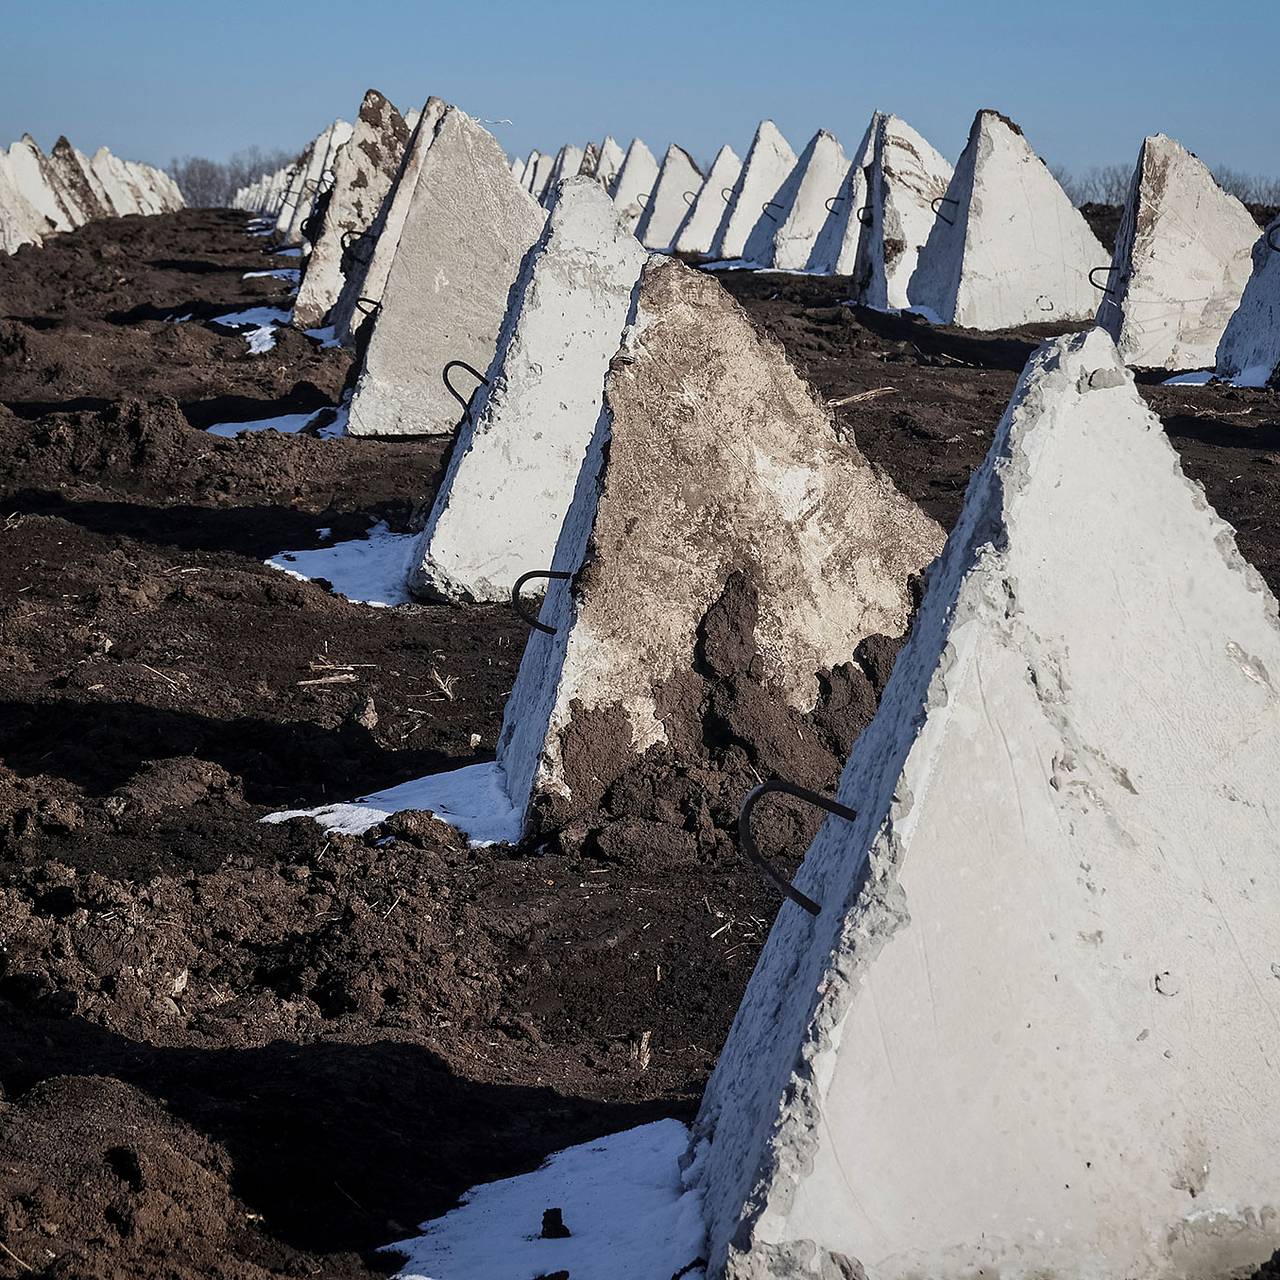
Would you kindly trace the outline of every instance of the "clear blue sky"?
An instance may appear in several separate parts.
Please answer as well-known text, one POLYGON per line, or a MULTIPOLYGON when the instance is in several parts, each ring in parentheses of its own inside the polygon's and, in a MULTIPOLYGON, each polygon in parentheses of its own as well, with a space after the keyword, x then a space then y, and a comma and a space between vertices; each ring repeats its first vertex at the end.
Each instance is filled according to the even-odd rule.
POLYGON ((638 133, 656 150, 674 139, 705 160, 726 140, 742 153, 759 118, 772 116, 798 150, 819 126, 855 145, 873 108, 896 111, 954 160, 976 108, 994 106, 1020 122, 1033 145, 1052 165, 1131 164, 1142 135, 1163 130, 1213 164, 1280 174, 1280 132, 1273 93, 1280 40, 1280 6, 1260 0, 1056 0, 897 0, 647 0, 617 4, 606 0, 309 0, 300 4, 208 0, 0 0, 0 144, 30 130, 46 149, 64 131, 85 151, 104 143, 123 156, 163 164, 179 153, 224 157, 245 144, 299 148, 336 114, 351 119, 366 86, 377 86, 405 110, 435 93, 481 118, 514 121, 489 127, 512 154, 612 134, 624 143, 638 133))

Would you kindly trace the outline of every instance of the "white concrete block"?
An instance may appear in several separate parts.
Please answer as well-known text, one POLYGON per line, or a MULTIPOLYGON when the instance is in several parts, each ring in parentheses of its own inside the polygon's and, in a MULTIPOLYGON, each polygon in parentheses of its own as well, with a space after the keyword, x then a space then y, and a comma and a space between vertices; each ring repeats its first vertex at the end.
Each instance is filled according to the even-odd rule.
POLYGON ((489 383, 477 392, 470 417, 464 421, 416 553, 409 585, 417 594, 454 601, 507 600, 515 581, 527 570, 549 566, 600 412, 607 366, 618 348, 646 251, 619 221, 615 206, 593 177, 573 177, 562 183, 542 234, 522 265, 489 372, 489 383))
POLYGON ((54 231, 72 230, 73 224, 56 190, 45 171, 45 159, 34 139, 27 133, 8 148, 8 157, 13 178, 24 198, 52 223, 54 231))
POLYGON ((1027 323, 1091 319, 1098 297, 1088 280, 1089 269, 1107 261, 1100 245, 1042 160, 1033 152, 1018 126, 994 110, 979 111, 908 286, 909 304, 925 309, 940 322, 987 331, 1027 323))
POLYGON ((0 252, 12 254, 25 244, 40 244, 45 234, 52 230, 52 224, 22 193, 7 152, 0 149, 0 252))
POLYGON ((424 160, 435 139, 440 120, 447 106, 440 98, 430 97, 421 111, 418 124, 411 134, 396 177, 376 216, 366 241, 372 241, 371 248, 362 246, 354 255, 338 299, 330 313, 336 338, 345 345, 353 345, 357 331, 366 318, 381 302, 424 160))
POLYGON ((551 174, 555 161, 555 157, 549 154, 538 153, 532 176, 530 181, 529 192, 536 200, 540 201, 546 193, 550 183, 551 174))
POLYGON ((895 115, 878 116, 871 166, 868 174, 867 211, 862 216, 867 228, 859 243, 859 254, 854 267, 855 298, 866 306, 903 309, 909 305, 908 288, 921 251, 935 222, 934 202, 945 195, 953 173, 951 166, 921 135, 895 115))
POLYGON ((524 159, 516 157, 510 161, 510 166, 513 178, 523 185, 523 180, 525 165, 524 159))
POLYGON ((600 159, 600 146, 593 142, 588 142, 584 149, 578 171, 578 175, 595 178, 600 159))
POLYGON ((1258 227, 1242 203, 1219 187, 1205 165, 1178 143, 1162 134, 1143 140, 1109 272, 1104 272, 1108 288, 1097 311, 1097 323, 1114 337, 1125 361, 1132 366, 1184 370, 1204 368, 1214 363, 1219 342, 1249 280, 1253 247, 1258 237, 1258 227))
POLYGON ((282 218, 289 213, 283 232, 278 230, 285 244, 296 245, 302 243, 302 227, 314 210, 322 187, 328 187, 333 181, 333 168, 338 152, 352 136, 353 126, 340 118, 323 131, 315 141, 306 160, 298 196, 291 209, 282 211, 282 218))
POLYGON ((530 153, 525 163, 523 172, 520 181, 525 190, 532 192, 533 183, 541 153, 535 148, 530 153))
POLYGON ((623 223, 629 230, 634 231, 644 211, 644 206, 658 179, 658 165, 647 145, 637 137, 632 142, 609 190, 623 223))
POLYGON ((478 123, 454 107, 447 107, 436 125, 436 137, 424 156, 351 403, 348 429, 351 435, 434 435, 451 433, 461 417, 459 405, 442 381, 442 369, 452 360, 463 360, 480 372, 488 369, 521 260, 542 230, 545 213, 512 177, 499 144, 478 123))
POLYGON ((1216 371, 1219 376, 1247 386, 1263 386, 1273 383, 1280 368, 1280 218, 1276 218, 1252 249, 1252 271, 1239 305, 1227 325, 1216 352, 1216 371))
POLYGON ((105 216, 115 216, 119 212, 115 207, 108 192, 93 168, 90 158, 77 148, 71 147, 75 161, 93 193, 105 216))
POLYGON ((344 282, 343 257, 366 257, 374 251, 369 231, 400 168, 408 138, 408 128, 392 103, 376 90, 370 88, 364 96, 350 142, 339 151, 333 165, 333 186, 321 231, 308 258, 293 311, 293 325, 303 329, 321 326, 338 299, 344 282))
POLYGON ((819 274, 850 275, 854 272, 860 245, 869 232, 865 219, 869 216, 869 174, 873 161, 875 142, 884 115, 876 111, 858 146, 851 156, 849 167, 835 199, 830 202, 828 215, 814 243, 807 265, 809 270, 819 274))
POLYGON ((765 206, 774 201, 796 162, 795 152, 770 119, 760 123, 712 245, 711 256, 725 261, 742 258, 749 238, 759 222, 764 221, 771 227, 777 226, 765 213, 765 206))
POLYGON ((778 193, 764 220, 759 223, 744 249, 744 257, 762 266, 798 271, 806 269, 817 239, 850 169, 850 162, 837 137, 821 129, 810 141, 778 193))
POLYGON ((636 756, 668 738, 658 698, 666 682, 693 667, 700 623, 735 574, 744 575, 759 603, 754 635, 768 684, 798 710, 814 708, 820 671, 846 661, 868 634, 901 635, 910 614, 908 578, 933 558, 941 544, 941 530, 834 431, 829 412, 794 372, 779 345, 762 336, 715 277, 655 256, 643 269, 631 323, 606 378, 605 402, 551 566, 577 578, 550 583, 541 617, 556 634, 532 633, 504 716, 496 757, 515 811, 557 822, 569 817, 595 773, 602 732, 612 752, 628 736, 636 756))
POLYGON ((689 154, 672 143, 666 153, 655 184, 644 204, 644 210, 635 229, 635 236, 649 249, 666 252, 672 249, 675 235, 689 210, 703 180, 701 172, 689 154))
POLYGON ((611 190, 614 181, 625 159, 625 155, 621 147, 612 136, 606 136, 601 145, 594 176, 607 190, 611 190))
POLYGON ((105 146, 100 148, 88 162, 103 191, 113 214, 121 216, 143 212, 137 192, 133 188, 128 174, 105 146))
POLYGON ((49 156, 47 169, 54 177, 62 193, 64 204, 75 210, 78 215, 77 226, 95 218, 110 215, 110 211, 97 196, 81 164, 75 149, 64 136, 58 139, 49 156))
POLYGON ((576 176, 583 161, 584 150, 571 144, 565 144, 557 153, 551 168, 547 186, 542 198, 542 202, 547 208, 554 197, 554 192, 560 182, 567 177, 576 176))
POLYGON ((836 794, 858 817, 827 819, 794 882, 823 908, 817 917, 783 904, 702 1101, 688 1177, 703 1194, 710 1276, 965 1280, 973 1277, 1180 1280, 1245 1276, 1280 1244, 1280 1115, 1275 1086, 1280 1053, 1280 870, 1273 813, 1280 758, 1280 638, 1276 602, 1179 461, 1102 330, 1047 342, 1030 360, 940 560, 874 720, 855 745, 836 794))
POLYGON ((719 151, 676 233, 674 245, 675 252, 702 255, 708 255, 714 238, 727 207, 728 199, 741 172, 742 162, 730 146, 724 145, 719 151))

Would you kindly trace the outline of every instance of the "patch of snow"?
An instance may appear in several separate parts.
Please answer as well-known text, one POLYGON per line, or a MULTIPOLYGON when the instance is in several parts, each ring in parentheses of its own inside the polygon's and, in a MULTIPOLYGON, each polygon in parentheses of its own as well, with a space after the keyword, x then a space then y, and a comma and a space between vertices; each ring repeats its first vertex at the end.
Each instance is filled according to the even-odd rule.
POLYGON ((259 278, 273 278, 297 283, 301 276, 301 268, 277 268, 268 270, 247 272, 243 274, 242 279, 259 278))
POLYGON ((270 325, 284 325, 290 322, 290 312, 277 307, 259 306, 210 318, 209 323, 229 328, 248 327, 258 327, 270 325))
POLYGON ((271 430, 283 433, 299 433, 318 415, 317 410, 305 413, 288 414, 256 420, 215 424, 207 428, 207 434, 227 438, 233 438, 243 434, 271 430))
POLYGON ((335 326, 331 325, 323 327, 303 330, 305 336, 318 342, 321 349, 341 347, 341 342, 337 339, 335 326))
POLYGON ((1240 388, 1266 388, 1273 372, 1272 368, 1266 365, 1256 365, 1242 369, 1231 381, 1231 385, 1240 388))
POLYGON ((275 332, 274 326, 264 326, 249 331, 244 334, 250 355, 261 355, 273 349, 276 345, 275 332))
POLYGON ((301 580, 326 579, 334 592, 353 602, 379 607, 393 607, 413 602, 407 588, 409 558, 419 534, 393 534, 384 521, 372 526, 365 538, 338 543, 319 549, 281 552, 264 563, 301 580))
MULTIPOLYGON (((668 1280, 702 1255, 704 1240, 700 1195, 683 1187, 678 1163, 688 1143, 688 1131, 682 1123, 667 1118, 553 1154, 538 1171, 478 1187, 467 1192, 460 1207, 424 1226, 425 1235, 391 1246, 410 1257, 398 1280, 522 1280, 559 1273, 582 1278, 607 1277, 611 1280, 668 1280), (570 1235, 562 1239, 541 1239, 542 1214, 559 1207, 570 1235)), ((702 1280, 702 1268, 683 1272, 691 1280, 702 1280)))
POLYGON ((194 313, 188 313, 182 315, 166 317, 164 322, 177 324, 187 322, 194 318, 194 313))
POLYGON ((1215 373, 1211 370, 1178 374, 1163 381, 1160 385, 1173 386, 1199 386, 1211 384, 1215 379, 1215 373))
POLYGON ((914 305, 903 309, 903 313, 918 315, 930 324, 942 326, 945 322, 935 310, 925 305, 914 305))
POLYGON ((301 248, 295 247, 274 251, 271 256, 294 257, 303 257, 301 248))
POLYGON ((261 821, 275 824, 301 817, 311 818, 329 832, 358 835, 383 822, 394 813, 405 811, 429 811, 465 834, 473 845, 482 846, 500 842, 517 843, 522 833, 523 813, 516 810, 507 793, 503 771, 497 762, 485 762, 419 778, 348 802, 269 814, 261 821))
POLYGON ((332 530, 329 526, 316 530, 316 536, 326 541, 332 537, 332 530))

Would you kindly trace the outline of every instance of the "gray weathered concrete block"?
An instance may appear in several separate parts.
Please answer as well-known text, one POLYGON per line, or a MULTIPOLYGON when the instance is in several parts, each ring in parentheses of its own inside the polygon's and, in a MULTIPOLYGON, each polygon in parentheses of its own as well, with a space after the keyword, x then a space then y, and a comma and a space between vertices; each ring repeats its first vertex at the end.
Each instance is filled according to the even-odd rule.
POLYGON ((734 260, 742 257, 749 238, 758 224, 764 220, 771 229, 777 225, 764 214, 765 206, 774 200, 795 164, 796 156, 788 143, 771 120, 764 120, 759 125, 713 242, 710 255, 723 260, 734 260))

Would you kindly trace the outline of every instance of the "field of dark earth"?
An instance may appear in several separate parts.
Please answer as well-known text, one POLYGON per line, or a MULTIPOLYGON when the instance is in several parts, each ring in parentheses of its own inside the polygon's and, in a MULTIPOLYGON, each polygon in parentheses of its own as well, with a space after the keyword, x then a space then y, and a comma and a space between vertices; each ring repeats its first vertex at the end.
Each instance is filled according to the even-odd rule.
MULTIPOLYGON (((829 788, 882 689, 896 646, 872 643, 828 680, 819 710, 795 733, 771 718, 708 627, 704 693, 721 729, 700 770, 640 769, 610 788, 588 820, 524 845, 477 848, 427 814, 400 814, 361 837, 327 835, 310 820, 262 826, 265 813, 349 798, 437 770, 490 758, 527 631, 507 607, 367 606, 264 565, 270 555, 359 537, 375 522, 411 531, 440 478, 448 441, 388 442, 265 432, 221 439, 208 426, 337 405, 351 357, 286 328, 261 356, 209 318, 251 307, 290 307, 288 281, 260 273, 298 263, 266 252, 241 213, 195 210, 98 222, 0 262, 0 1280, 261 1280, 266 1277, 364 1277, 396 1271, 397 1255, 376 1252, 452 1206, 470 1185, 529 1170, 562 1147, 664 1116, 691 1117, 779 901, 740 855, 733 830, 743 792, 770 772, 829 788)), ((948 528, 1029 353, 1051 329, 978 334, 847 306, 848 280, 736 272, 720 278, 762 328, 776 335, 865 455, 948 528)), ((1164 385, 1144 376, 1142 390, 1183 461, 1274 591, 1280 590, 1280 412, 1274 392, 1164 385)), ((813 820, 781 803, 763 827, 765 852, 782 868, 797 865, 813 820)))

